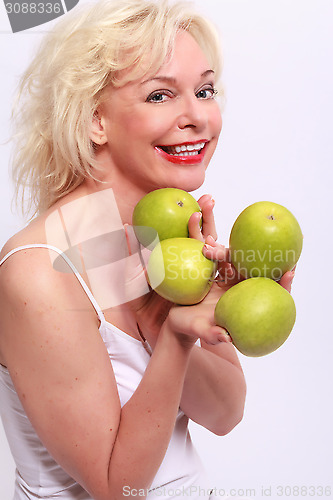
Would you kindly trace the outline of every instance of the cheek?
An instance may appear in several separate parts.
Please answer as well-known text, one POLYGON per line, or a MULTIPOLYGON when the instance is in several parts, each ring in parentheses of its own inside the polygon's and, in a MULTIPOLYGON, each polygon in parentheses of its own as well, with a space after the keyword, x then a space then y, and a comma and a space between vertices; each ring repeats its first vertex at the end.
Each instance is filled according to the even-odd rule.
POLYGON ((158 139, 158 138, 164 134, 167 128, 167 120, 163 113, 132 113, 122 119, 122 129, 123 133, 126 133, 127 138, 139 142, 143 140, 146 142, 155 143, 158 139))
POLYGON ((152 144, 156 145, 165 139, 166 134, 172 130, 173 130, 175 119, 175 113, 165 107, 162 110, 162 106, 158 109, 157 104, 155 109, 149 110, 149 113, 143 113, 138 123, 140 128, 140 134, 148 139, 152 144))
POLYGON ((127 121, 127 125, 132 132, 136 132, 141 138, 146 138, 155 145, 159 143, 159 141, 164 139, 166 134, 175 127, 177 111, 174 106, 163 104, 153 104, 149 105, 145 104, 145 105, 138 107, 132 115, 127 121))
POLYGON ((212 128, 217 136, 219 135, 222 129, 222 116, 220 108, 217 102, 216 105, 216 106, 210 118, 210 120, 212 128))

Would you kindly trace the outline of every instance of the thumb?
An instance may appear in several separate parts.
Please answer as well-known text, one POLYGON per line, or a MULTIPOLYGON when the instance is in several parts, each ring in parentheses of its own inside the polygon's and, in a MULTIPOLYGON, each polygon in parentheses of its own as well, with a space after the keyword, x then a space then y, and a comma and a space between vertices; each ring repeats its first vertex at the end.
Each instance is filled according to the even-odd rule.
POLYGON ((279 284, 284 288, 290 293, 292 284, 295 274, 295 272, 293 271, 288 271, 283 275, 279 281, 279 284))

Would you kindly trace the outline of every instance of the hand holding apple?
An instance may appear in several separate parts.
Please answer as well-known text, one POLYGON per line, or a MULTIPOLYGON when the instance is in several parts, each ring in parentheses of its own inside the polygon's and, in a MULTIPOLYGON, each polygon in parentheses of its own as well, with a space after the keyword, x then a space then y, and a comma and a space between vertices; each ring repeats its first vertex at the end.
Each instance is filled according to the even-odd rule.
MULTIPOLYGON (((138 325, 152 348, 154 348, 162 326, 167 318, 170 327, 181 336, 184 336, 183 342, 192 344, 199 337, 209 344, 216 344, 220 342, 230 342, 230 338, 227 334, 225 330, 214 324, 214 308, 222 292, 220 287, 215 283, 209 280, 209 292, 202 301, 195 305, 191 306, 190 314, 187 306, 180 306, 171 302, 152 290, 148 293, 143 292, 142 296, 128 304, 134 314, 138 325)), ((141 263, 144 261, 148 266, 150 251, 145 248, 140 249, 140 245, 131 226, 126 225, 125 230, 130 256, 141 253, 141 263)), ((132 268, 133 261, 132 259, 127 263, 131 266, 129 270, 128 283, 132 291, 133 287, 143 289, 146 282, 147 275, 142 266, 132 268)), ((200 247, 200 242, 193 239, 198 247, 200 247)), ((199 254, 201 262, 201 248, 199 254)))
POLYGON ((230 261, 230 256, 229 249, 215 241, 212 236, 208 236, 205 241, 203 252, 206 257, 217 262, 218 264, 218 272, 217 276, 215 280, 220 287, 230 286, 234 285, 243 279, 237 274, 230 261))
POLYGON ((240 279, 230 262, 229 249, 217 242, 217 234, 213 210, 215 203, 211 196, 206 194, 201 197, 198 201, 201 208, 202 216, 202 227, 200 228, 196 220, 197 213, 191 216, 188 224, 190 237, 195 238, 204 242, 203 253, 207 258, 216 262, 217 264, 218 275, 215 280, 219 286, 225 287, 238 283, 240 279))
POLYGON ((194 342, 199 338, 207 344, 212 345, 223 343, 231 343, 231 339, 225 329, 217 325, 214 321, 214 312, 216 304, 224 291, 214 282, 208 293, 203 300, 196 304, 190 306, 174 305, 170 310, 166 322, 171 329, 182 337, 186 343, 190 342, 194 342))
POLYGON ((215 201, 213 200, 212 196, 208 194, 204 194, 197 200, 201 210, 201 214, 197 212, 191 215, 188 223, 189 235, 191 237, 203 241, 210 235, 216 242, 217 238, 217 234, 214 215, 213 210, 215 205, 215 201))
POLYGON ((134 229, 137 237, 143 246, 152 250, 147 266, 148 280, 151 286, 156 292, 167 300, 179 304, 193 304, 199 302, 210 290, 216 269, 216 264, 204 256, 202 250, 207 233, 216 235, 216 231, 213 213, 214 202, 210 195, 203 195, 197 203, 190 194, 178 189, 166 188, 153 191, 144 196, 135 207, 133 214, 134 229), (173 238, 172 234, 181 234, 181 237, 173 238))

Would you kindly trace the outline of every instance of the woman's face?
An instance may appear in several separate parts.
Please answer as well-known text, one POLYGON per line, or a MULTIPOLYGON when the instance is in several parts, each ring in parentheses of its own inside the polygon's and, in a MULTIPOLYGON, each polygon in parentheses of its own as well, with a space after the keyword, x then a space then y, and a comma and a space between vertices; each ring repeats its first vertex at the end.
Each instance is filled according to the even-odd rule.
POLYGON ((128 83, 121 87, 108 89, 108 98, 99 111, 101 122, 104 128, 107 141, 105 147, 110 168, 111 184, 122 183, 130 188, 129 184, 144 193, 162 187, 175 187, 189 191, 195 190, 203 183, 206 169, 216 147, 222 124, 220 109, 214 97, 214 74, 204 54, 192 36, 185 31, 177 35, 173 57, 163 66, 154 77, 128 83))

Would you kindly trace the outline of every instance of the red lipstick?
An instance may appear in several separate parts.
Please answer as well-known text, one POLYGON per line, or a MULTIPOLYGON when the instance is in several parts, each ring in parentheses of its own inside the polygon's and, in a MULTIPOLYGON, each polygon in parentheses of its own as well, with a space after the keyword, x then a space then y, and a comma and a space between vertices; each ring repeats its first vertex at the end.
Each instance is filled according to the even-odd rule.
MULTIPOLYGON (((180 153, 179 155, 171 154, 167 153, 165 150, 160 147, 156 146, 155 151, 162 157, 168 161, 175 164, 182 165, 189 165, 200 164, 203 160, 205 155, 207 142, 204 147, 197 154, 193 155, 183 155, 180 153)), ((187 142, 186 144, 196 144, 199 142, 192 142, 194 143, 187 142)))

